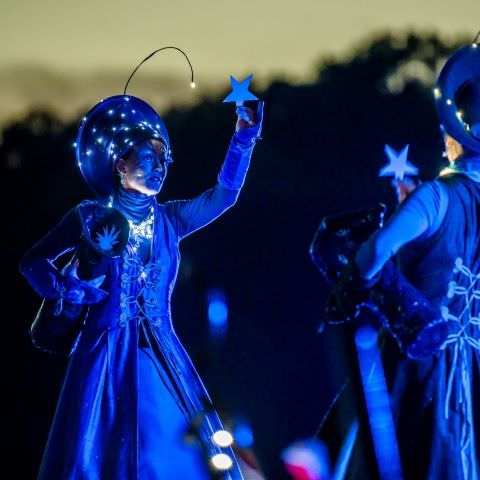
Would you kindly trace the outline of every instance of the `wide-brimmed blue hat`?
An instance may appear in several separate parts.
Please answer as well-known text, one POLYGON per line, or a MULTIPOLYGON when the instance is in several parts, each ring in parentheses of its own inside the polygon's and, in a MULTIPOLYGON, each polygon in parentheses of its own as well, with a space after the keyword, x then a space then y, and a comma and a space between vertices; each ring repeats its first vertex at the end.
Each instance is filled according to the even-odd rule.
POLYGON ((473 151, 480 152, 480 45, 476 41, 460 49, 449 58, 439 74, 434 91, 437 112, 443 130, 464 146, 473 151))
POLYGON ((85 180, 96 196, 101 198, 112 194, 116 185, 116 175, 115 167, 116 163, 132 146, 146 140, 157 139, 164 143, 166 152, 166 161, 171 163, 171 152, 168 134, 162 118, 149 104, 139 98, 128 95, 117 95, 102 100, 89 111, 84 118, 78 133, 76 144, 76 159, 85 180))

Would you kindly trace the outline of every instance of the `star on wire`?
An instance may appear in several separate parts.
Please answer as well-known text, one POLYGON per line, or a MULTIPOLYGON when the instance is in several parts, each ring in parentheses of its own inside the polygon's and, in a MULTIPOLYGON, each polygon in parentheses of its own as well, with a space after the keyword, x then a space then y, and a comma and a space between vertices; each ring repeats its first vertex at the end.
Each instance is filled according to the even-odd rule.
POLYGON ((223 100, 224 103, 229 102, 235 102, 237 106, 242 105, 244 101, 253 100, 257 100, 259 99, 248 90, 250 83, 253 77, 253 74, 250 75, 240 82, 230 75, 230 80, 232 88, 232 92, 223 100))
POLYGON ((408 153, 409 145, 407 145, 399 152, 396 151, 386 143, 384 151, 387 156, 389 163, 382 168, 379 173, 379 176, 394 176, 396 180, 403 180, 405 175, 409 175, 414 176, 418 174, 418 168, 409 162, 408 161, 408 153))

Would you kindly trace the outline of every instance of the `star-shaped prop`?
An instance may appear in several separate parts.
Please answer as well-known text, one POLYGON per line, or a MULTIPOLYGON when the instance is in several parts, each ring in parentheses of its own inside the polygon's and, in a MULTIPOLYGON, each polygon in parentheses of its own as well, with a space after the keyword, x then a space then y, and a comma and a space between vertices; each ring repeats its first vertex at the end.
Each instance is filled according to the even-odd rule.
POLYGON ((232 91, 223 101, 224 103, 229 102, 235 102, 237 106, 242 105, 244 101, 253 100, 257 100, 259 99, 248 90, 250 83, 253 77, 253 73, 248 76, 241 82, 237 81, 233 76, 230 76, 232 91))
POLYGON ((409 145, 407 145, 399 152, 396 151, 388 145, 386 145, 384 150, 390 162, 379 171, 379 176, 394 176, 395 180, 403 180, 405 175, 409 175, 414 176, 418 174, 418 168, 408 162, 408 153, 409 145))

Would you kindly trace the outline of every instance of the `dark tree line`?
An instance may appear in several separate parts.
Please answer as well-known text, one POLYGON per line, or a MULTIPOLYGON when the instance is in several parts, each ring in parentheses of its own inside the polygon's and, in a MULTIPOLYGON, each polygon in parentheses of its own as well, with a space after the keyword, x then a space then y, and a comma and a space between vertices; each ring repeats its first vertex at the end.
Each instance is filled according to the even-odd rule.
MULTIPOLYGON (((180 335, 195 359, 215 402, 228 412, 247 416, 253 424, 259 458, 269 478, 282 479, 279 453, 290 441, 313 434, 342 376, 342 358, 335 356, 335 333, 315 334, 328 290, 308 258, 308 246, 321 216, 382 201, 393 207, 394 195, 388 181, 378 178, 378 171, 385 162, 383 151, 385 142, 398 149, 410 143, 410 159, 427 179, 435 176, 441 164, 441 142, 431 92, 437 62, 469 39, 448 45, 435 35, 406 34, 398 36, 386 35, 368 40, 355 49, 350 59, 328 59, 320 62, 315 82, 298 86, 275 80, 263 91, 254 92, 266 102, 263 139, 256 149, 248 178, 237 206, 219 221, 184 242, 182 270, 174 297, 174 320, 180 335), (205 292, 214 285, 224 289, 230 306, 230 333, 224 345, 212 346, 207 338, 205 292)), ((37 111, 3 129, 0 150, 3 205, 2 265, 4 274, 3 307, 3 361, 7 387, 3 396, 7 433, 12 452, 1 466, 2 478, 34 478, 55 406, 66 361, 32 350, 27 331, 40 302, 16 271, 20 255, 55 224, 69 208, 90 195, 75 165, 73 145, 79 122, 65 125, 49 112, 37 111)), ((214 184, 232 132, 234 119, 231 107, 222 104, 223 91, 217 97, 206 99, 192 108, 172 109, 164 115, 171 139, 175 160, 159 200, 194 196, 214 184)))

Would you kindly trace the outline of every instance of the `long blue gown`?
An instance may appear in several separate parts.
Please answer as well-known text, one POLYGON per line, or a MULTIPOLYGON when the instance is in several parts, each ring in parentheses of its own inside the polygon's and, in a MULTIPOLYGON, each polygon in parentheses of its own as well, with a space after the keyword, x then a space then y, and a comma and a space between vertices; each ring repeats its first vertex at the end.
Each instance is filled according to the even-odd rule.
MULTIPOLYGON (((207 463, 216 453, 228 453, 235 463, 224 478, 237 480, 243 478, 230 448, 222 449, 212 442, 212 433, 222 427, 202 382, 174 331, 171 320, 170 299, 177 275, 180 259, 179 246, 181 239, 212 221, 235 203, 243 183, 258 130, 253 132, 236 131, 216 186, 194 199, 154 204, 154 222, 150 257, 145 262, 134 252, 130 243, 120 258, 104 257, 79 265, 79 277, 89 279, 105 273, 106 279, 102 287, 110 293, 104 301, 90 306, 80 337, 70 360, 41 467, 40 478, 77 480, 134 479, 208 479, 207 463), (181 438, 189 425, 200 439, 201 448, 185 446, 181 438)), ((84 217, 92 207, 92 201, 85 201, 73 209, 40 241, 23 258, 20 269, 37 292, 46 297, 54 295, 52 280, 58 273, 53 264, 56 259, 79 248, 84 217)), ((101 205, 108 201, 98 200, 101 205)))

